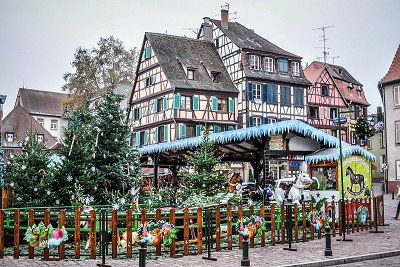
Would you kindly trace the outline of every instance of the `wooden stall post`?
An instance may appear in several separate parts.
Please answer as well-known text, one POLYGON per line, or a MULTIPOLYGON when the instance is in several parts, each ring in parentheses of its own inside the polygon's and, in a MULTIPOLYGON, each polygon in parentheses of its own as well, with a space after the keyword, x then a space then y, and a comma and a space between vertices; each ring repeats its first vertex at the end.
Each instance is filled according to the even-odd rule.
MULTIPOLYGON (((356 200, 354 212, 357 211, 357 210, 360 206, 360 200, 358 197, 356 200)), ((355 215, 355 219, 357 226, 356 231, 359 232, 360 230, 360 223, 362 223, 358 221, 355 215)))
POLYGON ((294 205, 294 220, 295 232, 294 230, 295 234, 295 241, 297 244, 299 235, 298 226, 298 205, 296 202, 294 205))
POLYGON ((20 253, 20 246, 19 242, 20 238, 20 213, 18 209, 17 208, 14 212, 14 251, 13 255, 14 259, 19 259, 20 253))
POLYGON ((188 255, 189 253, 189 210, 190 209, 186 208, 184 210, 184 255, 188 255))
MULTIPOLYGON (((263 204, 260 208, 260 217, 264 219, 265 219, 265 207, 263 204)), ((265 245, 265 232, 264 230, 261 236, 261 247, 264 247, 265 245)))
POLYGON ((227 220, 227 246, 228 250, 232 250, 232 222, 233 216, 232 211, 232 207, 229 205, 227 208, 227 214, 226 212, 227 220))
POLYGON ((332 200, 331 204, 332 212, 331 210, 332 218, 332 234, 334 238, 336 235, 336 217, 335 202, 336 201, 332 200))
MULTIPOLYGON (((162 252, 162 242, 160 242, 156 247, 156 256, 161 256, 162 252)), ((158 208, 156 211, 156 221, 161 221, 161 209, 158 208)))
POLYGON ((338 209, 339 213, 338 215, 339 223, 338 221, 339 232, 339 236, 342 236, 342 223, 343 225, 342 218, 342 204, 343 206, 342 200, 338 200, 338 209))
POLYGON ((306 207, 304 201, 302 204, 302 228, 303 242, 304 242, 308 241, 306 239, 306 227, 307 229, 306 224, 306 207))
POLYGON ((90 252, 90 258, 92 259, 96 259, 96 212, 95 210, 91 210, 90 213, 90 252))
MULTIPOLYGON (((202 254, 203 250, 203 242, 202 244, 203 234, 202 228, 203 226, 202 217, 203 215, 202 208, 198 208, 197 211, 197 250, 198 254, 202 254)), ((209 229, 210 231, 212 230, 210 229, 209 229)))
MULTIPOLYGON (((58 249, 59 253, 59 258, 60 260, 64 260, 65 258, 65 244, 63 243, 61 243, 58 249)), ((65 227, 65 210, 60 210, 59 215, 60 219, 59 220, 60 224, 60 228, 65 227)))
MULTIPOLYGON (((250 216, 254 215, 254 207, 252 204, 249 209, 249 214, 250 216)), ((250 248, 254 248, 254 242, 255 238, 254 235, 251 239, 250 237, 250 248)))
POLYGON ((352 233, 356 232, 355 231, 355 217, 354 219, 355 215, 354 217, 355 207, 355 203, 354 199, 351 199, 351 212, 352 228, 352 233))
POLYGON ((5 214, 4 210, 0 210, 0 259, 4 258, 4 228, 5 214))
POLYGON ((74 240, 74 253, 75 259, 80 259, 80 210, 76 210, 75 213, 75 218, 74 225, 75 223, 74 240))
POLYGON ((271 246, 275 246, 276 242, 276 237, 275 239, 276 233, 276 226, 275 209, 275 204, 271 204, 271 246))
MULTIPOLYGON (((45 210, 44 213, 44 223, 45 227, 48 227, 50 223, 50 212, 49 210, 45 210)), ((49 260, 50 252, 49 254, 49 249, 50 248, 46 247, 44 249, 44 258, 42 259, 46 260, 44 261, 49 260)), ((46 237, 43 238, 45 239, 47 243, 48 242, 48 238, 46 234, 46 237)))
POLYGON ((285 239, 285 229, 286 217, 284 204, 282 203, 280 208, 281 216, 281 244, 285 244, 286 240, 285 239))
MULTIPOLYGON (((29 221, 28 223, 31 228, 34 224, 34 210, 30 209, 32 210, 29 210, 29 221)), ((34 247, 33 247, 29 245, 28 248, 28 259, 34 259, 34 247)))
POLYGON ((372 222, 372 216, 371 197, 368 197, 368 214, 369 212, 367 220, 368 222, 369 227, 371 230, 373 225, 372 222))
POLYGON ((220 206, 217 206, 215 211, 216 221, 215 220, 216 228, 216 250, 217 252, 221 250, 221 237, 220 220, 220 206))
MULTIPOLYGON (((243 219, 243 209, 242 205, 239 205, 238 208, 238 219, 243 219)), ((239 249, 242 249, 243 247, 243 238, 240 234, 239 236, 239 249)))
MULTIPOLYGON (((172 239, 172 242, 170 246, 170 257, 174 257, 176 252, 176 250, 175 239, 172 239)), ((170 210, 170 224, 174 225, 175 227, 175 209, 173 208, 171 209, 170 210)))
POLYGON ((133 228, 132 215, 132 209, 128 209, 126 213, 126 224, 127 242, 127 257, 128 259, 132 258, 132 232, 133 228))
MULTIPOLYGON (((314 240, 314 225, 313 227, 312 222, 310 222, 310 236, 311 240, 314 240)), ((313 204, 311 201, 310 206, 310 213, 313 214, 314 210, 313 204)))
POLYGON ((346 221, 344 222, 346 225, 347 230, 347 234, 350 234, 350 220, 349 205, 351 204, 348 200, 347 198, 345 206, 346 215, 345 213, 346 216, 345 217, 346 221))
POLYGON ((118 243, 117 236, 117 210, 112 210, 111 219, 111 242, 112 240, 111 249, 112 259, 116 259, 117 257, 117 247, 118 243))
MULTIPOLYGON (((360 207, 364 206, 365 207, 366 202, 366 198, 361 198, 360 201, 360 207)), ((361 223, 361 231, 364 231, 365 227, 365 225, 361 223)))

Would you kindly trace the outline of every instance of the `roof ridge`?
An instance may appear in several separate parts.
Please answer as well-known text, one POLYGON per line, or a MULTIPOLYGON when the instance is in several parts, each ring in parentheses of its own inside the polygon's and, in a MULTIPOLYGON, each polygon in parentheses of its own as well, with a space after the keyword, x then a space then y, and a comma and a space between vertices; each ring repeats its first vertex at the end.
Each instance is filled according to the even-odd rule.
POLYGON ((209 44, 213 44, 213 42, 211 41, 206 40, 202 39, 193 38, 185 36, 176 35, 164 33, 149 32, 145 32, 146 37, 149 33, 149 35, 158 36, 172 37, 177 38, 185 39, 191 41, 199 42, 203 42, 209 44))
POLYGON ((19 88, 19 90, 32 91, 42 92, 49 93, 58 94, 67 95, 67 96, 72 94, 68 93, 66 93, 60 92, 51 91, 40 89, 28 88, 22 87, 23 88, 19 88))
POLYGON ((379 83, 383 84, 384 83, 388 83, 400 80, 400 44, 399 45, 392 60, 391 64, 387 72, 383 78, 381 79, 379 83), (397 71, 399 77, 396 78, 396 71, 397 71), (396 65, 398 65, 397 67, 398 69, 396 70, 396 65), (395 76, 393 77, 390 76, 395 76))

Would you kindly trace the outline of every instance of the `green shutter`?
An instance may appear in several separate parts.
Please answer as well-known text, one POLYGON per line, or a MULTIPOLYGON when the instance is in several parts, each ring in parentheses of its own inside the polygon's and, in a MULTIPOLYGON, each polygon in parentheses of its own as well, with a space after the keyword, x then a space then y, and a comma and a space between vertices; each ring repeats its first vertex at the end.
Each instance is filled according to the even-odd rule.
POLYGON ((156 99, 155 99, 153 103, 153 112, 156 113, 157 111, 158 101, 160 100, 156 99))
POLYGON ((229 113, 234 113, 235 111, 235 100, 233 98, 229 98, 229 113))
POLYGON ((195 111, 199 110, 199 96, 193 96, 193 105, 192 109, 195 111))
POLYGON ((167 110, 168 108, 168 98, 166 95, 163 99, 163 103, 162 107, 163 105, 163 110, 167 110))
POLYGON ((173 101, 173 108, 176 109, 180 109, 181 107, 181 96, 178 92, 178 94, 174 94, 173 101))
POLYGON ((155 128, 154 129, 154 143, 158 143, 159 142, 158 137, 158 127, 157 127, 155 128))
POLYGON ((186 125, 182 123, 180 124, 179 125, 179 138, 181 139, 185 139, 186 137, 186 125))
POLYGON ((196 134, 196 136, 200 136, 201 134, 201 127, 203 126, 199 125, 196 125, 196 130, 195 128, 196 134))
POLYGON ((141 132, 136 132, 135 140, 136 139, 135 141, 136 145, 136 147, 140 147, 140 136, 141 132))
POLYGON ((139 118, 140 120, 143 116, 142 112, 142 108, 140 106, 139 109, 139 118))
POLYGON ((213 125, 213 132, 215 133, 219 133, 220 132, 220 128, 219 125, 213 125))
POLYGON ((168 139, 169 129, 168 125, 164 125, 163 128, 164 126, 164 142, 168 142, 169 140, 168 139))
POLYGON ((218 98, 216 97, 211 97, 211 110, 213 111, 217 111, 218 109, 218 98))
POLYGON ((144 133, 144 144, 145 146, 149 144, 149 130, 145 130, 144 133))
POLYGON ((131 108, 131 112, 130 110, 131 114, 129 115, 131 115, 130 118, 132 122, 134 119, 134 111, 136 110, 131 108))
POLYGON ((145 51, 145 59, 149 59, 151 56, 151 48, 150 47, 146 47, 144 53, 145 51))

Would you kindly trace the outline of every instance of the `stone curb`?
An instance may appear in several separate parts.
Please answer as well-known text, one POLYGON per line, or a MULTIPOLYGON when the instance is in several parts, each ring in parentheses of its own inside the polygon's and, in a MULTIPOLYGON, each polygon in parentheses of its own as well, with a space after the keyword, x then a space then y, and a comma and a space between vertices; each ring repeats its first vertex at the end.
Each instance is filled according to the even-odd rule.
POLYGON ((346 264, 364 261, 367 260, 372 260, 390 257, 399 256, 400 254, 400 250, 393 250, 395 251, 379 252, 380 253, 366 254, 357 256, 342 258, 331 259, 322 261, 313 262, 309 262, 297 264, 284 265, 280 265, 280 267, 311 267, 330 266, 337 265, 346 264))

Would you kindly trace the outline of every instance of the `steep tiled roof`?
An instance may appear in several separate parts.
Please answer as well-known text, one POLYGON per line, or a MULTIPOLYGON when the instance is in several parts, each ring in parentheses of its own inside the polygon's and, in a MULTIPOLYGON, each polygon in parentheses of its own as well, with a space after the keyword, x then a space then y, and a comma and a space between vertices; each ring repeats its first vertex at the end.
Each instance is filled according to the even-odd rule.
POLYGON ((162 68, 166 76, 173 86, 177 88, 211 90, 223 92, 229 92, 238 93, 238 91, 232 82, 223 63, 218 54, 215 45, 211 42, 184 37, 155 33, 146 33, 145 36, 149 41, 162 68), (184 70, 184 66, 195 69, 195 80, 188 80, 184 70), (219 83, 213 83, 210 76, 210 71, 219 73, 219 83))
POLYGON ((225 34, 230 38, 233 43, 241 48, 245 48, 250 49, 263 51, 265 52, 277 54, 289 57, 296 58, 300 59, 300 57, 285 50, 272 43, 261 36, 255 33, 254 30, 249 29, 237 22, 229 22, 227 29, 222 27, 220 20, 211 19, 212 23, 213 23, 225 34))
POLYGON ((387 84, 393 82, 400 81, 400 44, 399 46, 394 57, 391 65, 386 75, 381 79, 380 83, 383 84, 387 84))
POLYGON ((16 106, 19 104, 24 107, 26 111, 30 114, 57 116, 61 117, 63 114, 63 105, 67 100, 69 96, 68 94, 46 91, 38 90, 34 89, 20 88, 19 91, 16 102, 16 106))
POLYGON ((23 142, 29 132, 35 133, 44 134, 44 144, 47 149, 54 149, 55 145, 57 144, 57 140, 35 120, 22 106, 18 105, 6 116, 3 120, 2 134, 9 132, 14 134, 14 142, 7 142, 6 138, 2 138, 3 146, 5 147, 16 148, 20 147, 19 142, 23 142))

